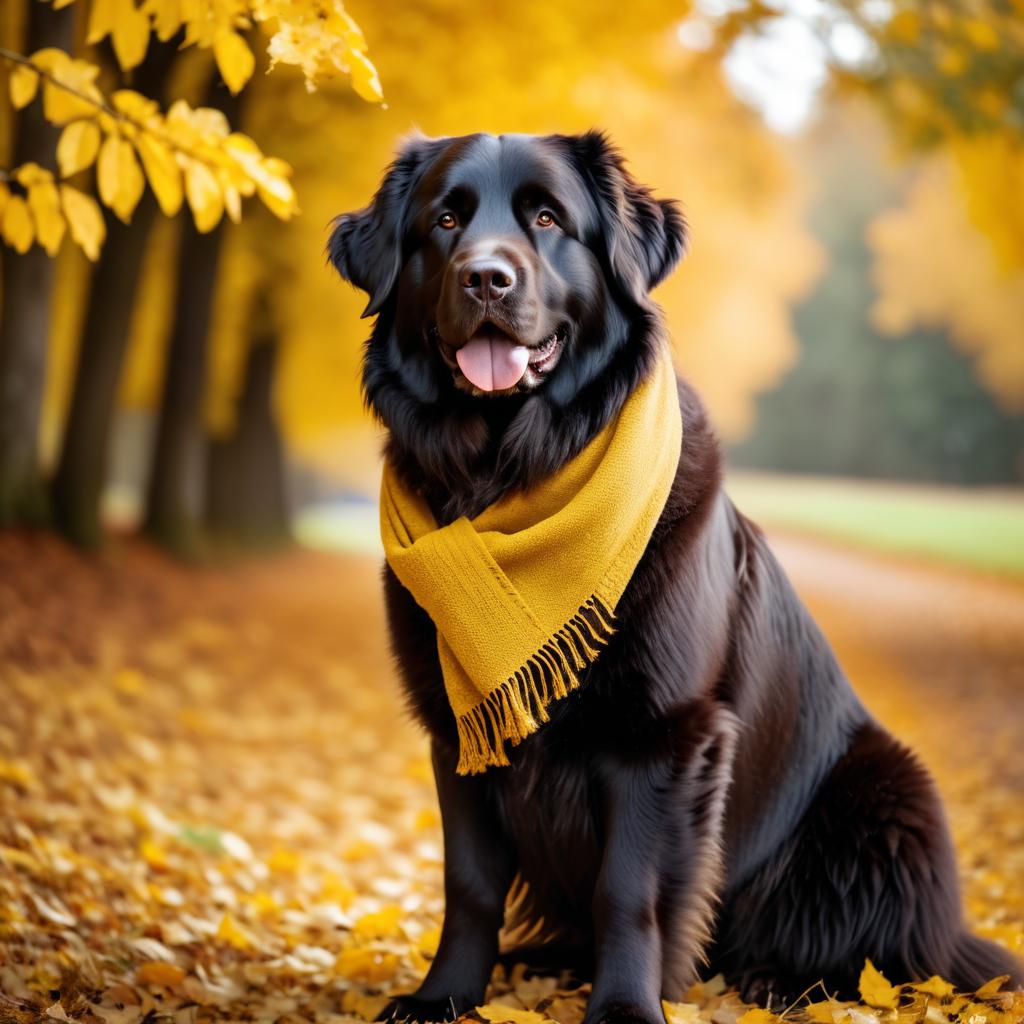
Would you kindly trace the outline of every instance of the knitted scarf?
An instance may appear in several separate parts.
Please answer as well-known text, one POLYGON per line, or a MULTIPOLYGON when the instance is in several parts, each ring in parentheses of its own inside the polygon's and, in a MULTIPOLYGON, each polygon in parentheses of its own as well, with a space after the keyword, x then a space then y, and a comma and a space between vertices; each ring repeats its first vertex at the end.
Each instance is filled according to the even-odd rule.
POLYGON ((392 466, 384 466, 381 500, 381 530, 387 562, 435 624, 446 693, 456 719, 460 746, 459 774, 471 774, 508 763, 504 742, 516 745, 548 720, 547 706, 579 686, 582 671, 599 656, 614 629, 615 610, 660 517, 676 473, 680 455, 682 428, 675 375, 667 344, 663 344, 653 369, 626 401, 617 416, 570 462, 528 492, 508 493, 472 520, 464 517, 440 528, 422 497, 405 487, 392 466))

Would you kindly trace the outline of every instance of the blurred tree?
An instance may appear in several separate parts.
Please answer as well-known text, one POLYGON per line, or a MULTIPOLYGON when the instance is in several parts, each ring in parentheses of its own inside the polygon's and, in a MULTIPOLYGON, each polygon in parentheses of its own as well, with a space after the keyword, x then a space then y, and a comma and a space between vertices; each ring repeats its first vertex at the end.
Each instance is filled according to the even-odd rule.
MULTIPOLYGON (((811 296, 794 310, 794 322, 800 341, 800 359, 778 388, 758 399, 756 432, 731 450, 731 460, 739 466, 795 472, 939 481, 962 484, 1017 483, 1024 479, 1024 417, 1005 411, 971 371, 968 357, 951 344, 949 334, 939 330, 913 330, 897 343, 879 334, 864 300, 871 292, 872 254, 864 233, 882 208, 904 187, 903 176, 885 171, 876 134, 870 131, 870 122, 841 110, 817 127, 806 145, 810 164, 818 170, 824 186, 811 220, 831 256, 829 269, 811 296)), ((892 253, 900 274, 927 274, 929 263, 924 253, 892 253)), ((935 276, 921 278, 922 293, 945 295, 948 289, 935 287, 935 276)), ((931 238, 932 247, 945 246, 946 239, 931 238)))
POLYGON ((290 533, 286 491, 284 445, 273 404, 273 392, 279 349, 279 339, 265 291, 260 291, 253 296, 249 314, 251 326, 247 332, 248 344, 243 384, 232 424, 211 438, 207 464, 205 521, 208 532, 220 544, 272 547, 282 543, 290 533))
MULTIPOLYGON (((1024 409, 1024 225, 1024 7, 1019 0, 828 0, 808 8, 740 0, 726 5, 698 4, 689 21, 714 41, 712 56, 723 60, 739 41, 771 33, 780 22, 797 18, 816 35, 835 94, 867 96, 885 116, 892 137, 904 155, 930 155, 932 165, 907 208, 884 218, 870 234, 883 296, 875 322, 890 334, 921 327, 948 326, 964 351, 976 355, 978 376, 1007 408, 1024 409), (930 286, 942 260, 947 271, 970 250, 972 288, 954 287, 948 295, 930 286), (989 247, 988 255, 980 251, 982 241, 989 247)), ((956 283, 960 274, 944 278, 956 283)))
POLYGON ((974 364, 978 378, 1006 410, 1024 414, 1024 263, 1012 269, 999 266, 996 254, 972 221, 963 201, 958 170, 945 156, 932 157, 918 173, 902 204, 879 215, 870 226, 869 241, 875 257, 873 276, 879 297, 873 311, 873 323, 887 335, 904 335, 916 327, 947 328, 955 344, 974 364))

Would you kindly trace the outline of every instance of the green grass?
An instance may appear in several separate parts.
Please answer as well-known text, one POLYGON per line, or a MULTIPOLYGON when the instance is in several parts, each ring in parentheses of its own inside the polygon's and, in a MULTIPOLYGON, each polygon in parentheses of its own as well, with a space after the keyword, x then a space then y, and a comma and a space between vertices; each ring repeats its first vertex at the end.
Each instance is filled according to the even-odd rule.
POLYGON ((798 531, 906 556, 946 562, 1010 576, 1024 577, 1024 489, 975 489, 921 486, 841 479, 736 473, 728 477, 727 488, 737 506, 747 515, 766 526, 798 531))

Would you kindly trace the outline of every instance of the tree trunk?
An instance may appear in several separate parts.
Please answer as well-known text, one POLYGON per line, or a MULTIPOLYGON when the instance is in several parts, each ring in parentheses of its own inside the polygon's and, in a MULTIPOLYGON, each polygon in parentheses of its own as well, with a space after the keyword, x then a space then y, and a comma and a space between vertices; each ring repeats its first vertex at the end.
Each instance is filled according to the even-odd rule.
POLYGON ((101 500, 106 477, 110 433, 133 312, 133 303, 148 236, 158 208, 153 196, 147 191, 127 226, 105 209, 107 239, 92 281, 81 339, 73 393, 58 465, 52 486, 52 500, 58 527, 73 542, 84 547, 98 547, 102 541, 101 500))
POLYGON ((225 545, 252 548, 278 547, 289 539, 288 505, 286 496, 284 446, 273 409, 273 387, 278 351, 277 340, 269 330, 256 328, 250 345, 244 387, 232 433, 226 437, 212 439, 208 449, 206 503, 206 521, 211 537, 225 545))
MULTIPOLYGON (((110 434, 143 257, 158 205, 148 187, 127 226, 104 208, 107 237, 92 280, 78 356, 73 393, 52 492, 54 511, 59 528, 71 540, 82 547, 97 547, 102 542, 101 499, 106 480, 110 434)), ((173 40, 152 48, 145 62, 135 71, 134 87, 151 96, 159 96, 170 73, 177 50, 173 40)))
POLYGON ((190 218, 185 220, 180 253, 176 314, 169 346, 143 530, 155 541, 178 555, 192 556, 197 550, 203 475, 204 440, 202 410, 206 379, 207 339, 224 228, 223 220, 210 234, 199 234, 190 218))
MULTIPOLYGON (((55 263, 38 245, 22 256, 7 248, 2 255, 2 289, 0 313, 0 528, 16 522, 39 522, 46 519, 47 510, 38 456, 38 430, 46 377, 46 360, 50 323, 50 305, 55 263)), ((52 167, 59 130, 44 121, 39 100, 18 115, 12 158, 15 166, 29 161, 52 167)), ((75 10, 71 7, 57 11, 49 4, 30 2, 25 49, 29 54, 49 45, 70 50, 75 10)))

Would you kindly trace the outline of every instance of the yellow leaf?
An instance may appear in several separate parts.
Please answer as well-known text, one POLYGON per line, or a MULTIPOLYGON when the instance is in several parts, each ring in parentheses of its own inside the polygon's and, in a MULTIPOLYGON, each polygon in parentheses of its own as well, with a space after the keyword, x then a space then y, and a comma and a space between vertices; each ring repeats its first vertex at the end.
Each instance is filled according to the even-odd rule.
POLYGON ((182 23, 182 6, 179 0, 148 0, 144 7, 153 19, 155 32, 161 41, 166 41, 176 34, 182 23))
POLYGON ((50 257, 55 256, 60 247, 66 228, 65 220, 61 208, 57 186, 51 181, 44 181, 32 185, 28 192, 28 204, 33 215, 37 240, 50 257))
POLYGON ((395 954, 367 948, 351 947, 341 951, 336 959, 335 968, 346 979, 376 983, 390 979, 398 968, 398 958, 395 954))
POLYGON ((71 123, 64 128, 57 145, 56 156, 62 177, 69 177, 91 166, 95 160, 99 150, 102 135, 97 124, 94 120, 80 120, 71 123))
POLYGON ((112 38, 114 51, 121 68, 126 70, 134 67, 141 63, 145 56, 149 41, 150 27, 149 18, 140 10, 135 7, 133 0, 118 0, 116 15, 112 30, 112 38))
POLYGON ((282 847, 276 847, 267 860, 267 867, 272 871, 282 873, 293 874, 299 871, 301 867, 301 859, 296 852, 282 847))
POLYGON ((999 993, 1003 986, 1009 979, 1009 975, 1003 975, 992 979, 979 988, 975 994, 977 997, 982 999, 991 998, 999 993))
POLYGON ((122 667, 115 673, 113 681, 115 688, 120 692, 129 696, 137 696, 143 693, 146 687, 146 678, 139 670, 129 667, 122 667))
POLYGON ((100 249, 105 239, 106 226, 99 208, 93 198, 70 186, 61 183, 60 192, 62 204, 72 239, 81 247, 90 260, 95 261, 98 257, 100 249))
POLYGON ((246 949, 252 946, 253 942, 249 933, 235 922, 231 915, 225 914, 221 920, 216 933, 217 938, 238 949, 246 949))
POLYGON ((29 787, 35 783, 35 777, 30 767, 24 760, 11 760, 0 758, 0 781, 6 781, 13 782, 22 787, 29 787))
POLYGON ((891 985, 888 981, 874 966, 868 958, 859 980, 859 990, 862 998, 867 1004, 880 1008, 896 1008, 898 1001, 899 989, 891 985))
POLYGON ((4 209, 10 197, 10 191, 7 185, 0 179, 0 216, 1 218, 4 209))
POLYGON ((738 1018, 737 1024, 776 1024, 780 1019, 777 1015, 765 1009, 756 1008, 748 1010, 738 1018))
POLYGON ((423 808, 417 813, 414 824, 414 829, 426 831, 440 826, 440 818, 437 812, 431 808, 423 808))
POLYGON ((54 81, 45 81, 43 88, 43 111, 45 119, 55 124, 62 124, 84 117, 94 117, 104 98, 94 82, 99 74, 99 67, 89 61, 71 58, 67 53, 56 48, 45 48, 32 55, 33 62, 51 75, 54 81))
POLYGON ((144 189, 144 178, 131 144, 119 135, 111 135, 105 141, 100 150, 97 167, 97 180, 101 200, 112 209, 122 222, 128 223, 144 189))
POLYGON ((31 247, 33 239, 33 226, 27 203, 21 196, 11 196, 5 206, 3 215, 2 232, 4 241, 20 254, 24 254, 31 247))
POLYGON ((923 982, 915 983, 911 987, 916 991, 943 999, 951 997, 954 992, 954 986, 937 975, 934 975, 923 982))
POLYGON ((183 200, 183 186, 180 168, 170 148, 161 140, 146 132, 142 132, 136 140, 136 146, 148 179, 162 211, 167 216, 174 216, 180 208, 183 200))
POLYGON ((343 910, 349 907, 357 894, 355 889, 336 875, 328 872, 324 877, 319 896, 321 900, 338 904, 343 910))
POLYGON ((431 957, 435 955, 439 946, 440 936, 440 929, 436 927, 423 933, 420 937, 416 947, 420 953, 426 956, 431 957))
POLYGON ((39 74, 27 66, 19 65, 11 73, 9 81, 9 88, 12 105, 17 109, 21 109, 28 105, 36 95, 39 82, 39 74))
POLYGON ((361 52, 357 50, 350 50, 348 57, 353 89, 360 97, 369 102, 381 102, 383 98, 383 91, 377 71, 372 62, 361 52))
POLYGON ((840 1018, 835 1017, 836 1012, 841 1012, 842 1008, 831 1000, 810 1003, 803 1009, 808 1021, 814 1024, 835 1024, 840 1018))
POLYGON ((475 1007, 477 1013, 486 1020, 495 1024, 545 1024, 549 1020, 543 1014, 536 1011, 519 1009, 497 1003, 490 1003, 475 1007))
POLYGON ((86 38, 87 43, 92 45, 102 40, 114 29, 118 14, 118 0, 92 0, 86 38))
POLYGON ((255 62, 252 52, 240 35, 226 28, 217 33, 214 42, 214 55, 222 77, 232 94, 237 94, 245 85, 253 74, 255 62))
POLYGON ((32 185, 42 182, 53 181, 53 176, 52 172, 36 163, 32 162, 27 162, 19 167, 15 173, 15 178, 19 183, 27 188, 32 185))
POLYGON ((150 985, 155 985, 172 988, 180 984, 185 979, 186 975, 184 971, 176 965, 164 962, 149 962, 140 966, 136 971, 136 981, 141 984, 150 985))
POLYGON ((392 937, 400 933, 401 909, 397 906, 388 906, 376 912, 365 914, 355 922, 352 930, 354 935, 364 938, 379 938, 392 937))
POLYGON ((144 861, 152 868, 156 870, 164 870, 168 867, 168 863, 165 850, 151 839, 144 839, 140 844, 140 853, 144 861))
POLYGON ((189 205, 192 209, 196 228, 202 234, 210 231, 220 222, 223 212, 223 197, 215 175, 203 162, 189 159, 185 167, 185 190, 189 205))
POLYGON ((697 1024, 701 1021, 700 1008, 696 1003, 676 1003, 663 1000, 662 1005, 667 1024, 697 1024))
POLYGON ((114 92, 111 97, 111 103, 116 110, 127 115, 135 120, 145 122, 159 111, 159 105, 153 100, 136 91, 128 89, 121 89, 114 92))

